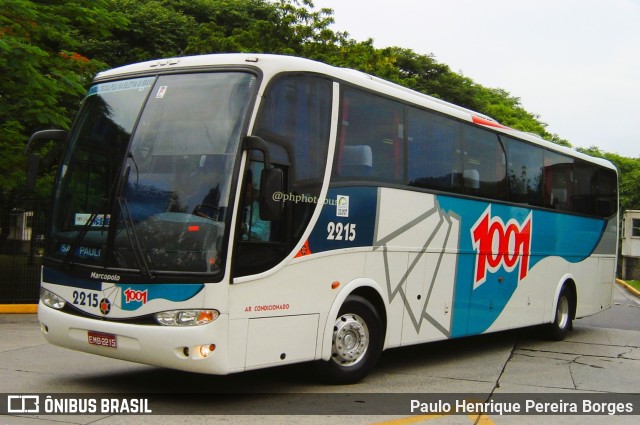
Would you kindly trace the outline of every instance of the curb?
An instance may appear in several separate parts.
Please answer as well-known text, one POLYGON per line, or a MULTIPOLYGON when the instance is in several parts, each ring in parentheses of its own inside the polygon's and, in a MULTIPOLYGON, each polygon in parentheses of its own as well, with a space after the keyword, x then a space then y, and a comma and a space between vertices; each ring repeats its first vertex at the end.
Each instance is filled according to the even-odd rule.
POLYGON ((640 291, 639 291, 624 281, 620 279, 616 279, 616 283, 617 283, 622 286, 628 291, 635 295, 636 296, 640 297, 640 291))
POLYGON ((38 304, 0 304, 0 314, 33 314, 37 313, 38 304))

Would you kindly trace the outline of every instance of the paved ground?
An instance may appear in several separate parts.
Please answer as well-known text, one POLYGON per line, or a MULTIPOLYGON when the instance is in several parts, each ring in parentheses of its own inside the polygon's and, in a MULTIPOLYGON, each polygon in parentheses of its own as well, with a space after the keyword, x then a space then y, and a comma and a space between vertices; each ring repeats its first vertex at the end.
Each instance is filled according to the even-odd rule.
MULTIPOLYGON (((139 394, 150 399, 155 414, 137 417, 121 415, 0 416, 0 425, 86 424, 111 425, 132 423, 157 425, 178 423, 273 424, 289 423, 320 424, 348 423, 353 425, 381 423, 391 425, 421 423, 437 425, 458 424, 562 424, 635 424, 640 416, 551 416, 447 415, 435 414, 420 416, 405 411, 405 399, 396 399, 393 394, 436 395, 447 393, 473 393, 487 399, 505 394, 522 393, 534 398, 537 393, 567 400, 608 394, 609 399, 640 391, 640 319, 634 329, 613 329, 601 326, 596 317, 601 316, 605 326, 613 320, 603 313, 585 321, 578 321, 573 332, 567 340, 560 342, 546 342, 533 330, 523 330, 391 350, 385 353, 377 369, 363 382, 357 385, 336 387, 319 385, 309 376, 307 365, 297 365, 220 377, 177 372, 74 352, 48 345, 42 338, 35 315, 0 314, 0 392, 4 398, 8 394, 37 393, 52 394, 67 393, 96 397, 100 394, 117 393, 133 396, 139 394), (400 412, 384 415, 370 414, 380 409, 384 413, 388 404, 391 410, 400 405, 400 412), (296 413, 317 413, 313 415, 290 415, 296 413), (253 393, 244 397, 234 393, 253 393)), ((622 292, 617 292, 617 305, 611 312, 639 317, 639 303, 622 292)))

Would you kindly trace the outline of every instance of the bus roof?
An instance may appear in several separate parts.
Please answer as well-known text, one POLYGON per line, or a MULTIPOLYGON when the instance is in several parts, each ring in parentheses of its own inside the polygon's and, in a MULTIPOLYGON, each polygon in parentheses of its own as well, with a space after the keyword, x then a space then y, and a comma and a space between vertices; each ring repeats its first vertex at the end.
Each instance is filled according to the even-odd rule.
POLYGON ((264 76, 268 78, 279 73, 292 71, 318 73, 391 97, 436 111, 480 126, 489 127, 498 132, 539 145, 548 149, 614 169, 616 168, 610 161, 600 158, 595 158, 566 147, 550 142, 535 134, 520 131, 504 126, 494 119, 483 114, 410 89, 400 85, 356 70, 336 67, 308 59, 298 57, 267 54, 237 53, 222 53, 161 59, 131 64, 101 72, 94 77, 96 82, 112 79, 159 72, 174 72, 180 70, 197 70, 226 65, 249 66, 260 69, 264 76))

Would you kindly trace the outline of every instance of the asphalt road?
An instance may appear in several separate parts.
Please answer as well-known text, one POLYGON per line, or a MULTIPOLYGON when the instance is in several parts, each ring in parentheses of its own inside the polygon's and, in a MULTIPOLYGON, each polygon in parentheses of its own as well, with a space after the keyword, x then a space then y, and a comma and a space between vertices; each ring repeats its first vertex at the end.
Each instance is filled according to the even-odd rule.
POLYGON ((616 285, 614 293, 614 300, 612 308, 604 311, 592 316, 578 320, 576 323, 582 326, 587 326, 608 328, 626 330, 640 330, 640 299, 618 285, 616 285))
MULTIPOLYGON (((470 393, 483 402, 520 393, 525 398, 541 397, 542 401, 586 399, 604 394, 607 401, 624 399, 625 394, 640 393, 640 306, 638 300, 617 287, 614 307, 593 317, 577 321, 570 336, 563 342, 549 342, 541 338, 535 329, 520 330, 390 350, 384 353, 376 370, 361 383, 349 386, 327 386, 319 384, 310 376, 308 365, 296 365, 225 376, 200 375, 162 369, 69 351, 47 344, 41 335, 35 315, 0 315, 0 392, 4 398, 9 394, 54 394, 67 393, 76 398, 112 397, 114 393, 132 400, 139 397, 147 400, 154 414, 137 416, 117 414, 68 415, 0 415, 0 425, 86 424, 109 425, 134 423, 139 424, 256 424, 379 424, 394 425, 416 423, 434 425, 459 424, 581 424, 636 424, 639 416, 574 415, 447 415, 439 411, 421 415, 409 410, 410 399, 437 397, 451 392, 457 400, 470 393)), ((636 395, 633 401, 639 411, 640 401, 636 395)))

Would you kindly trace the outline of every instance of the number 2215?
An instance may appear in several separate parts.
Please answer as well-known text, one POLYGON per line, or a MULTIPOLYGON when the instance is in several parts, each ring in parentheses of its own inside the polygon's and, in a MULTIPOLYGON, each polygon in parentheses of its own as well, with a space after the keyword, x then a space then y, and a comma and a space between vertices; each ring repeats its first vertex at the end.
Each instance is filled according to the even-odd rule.
POLYGON ((327 230, 328 234, 327 239, 340 241, 344 240, 349 241, 354 241, 356 238, 356 223, 348 223, 344 224, 340 222, 329 222, 327 226, 327 230))

